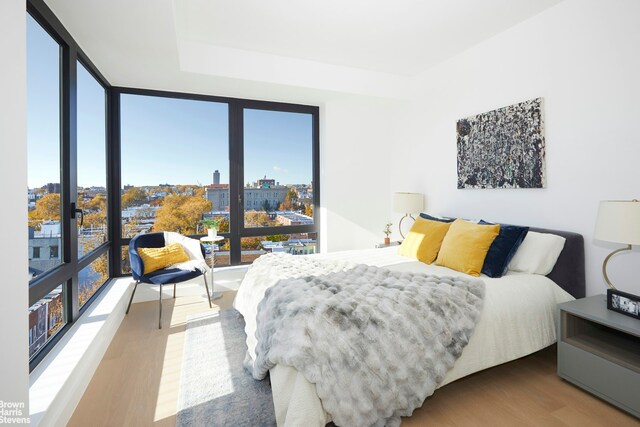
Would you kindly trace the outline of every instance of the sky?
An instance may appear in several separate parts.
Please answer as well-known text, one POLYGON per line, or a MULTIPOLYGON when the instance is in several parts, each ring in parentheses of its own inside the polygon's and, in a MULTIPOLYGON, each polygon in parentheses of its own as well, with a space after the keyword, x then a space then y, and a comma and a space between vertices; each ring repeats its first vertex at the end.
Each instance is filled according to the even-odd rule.
MULTIPOLYGON (((229 183, 228 125, 228 106, 222 103, 176 99, 137 95, 122 95, 121 103, 122 185, 195 184, 205 185, 213 183, 213 170, 220 170, 221 183, 229 183)), ((27 29, 28 129, 28 184, 30 188, 39 187, 50 182, 60 182, 59 117, 59 46, 32 18, 28 16, 27 29)), ((253 182, 265 176, 284 184, 309 184, 312 178, 312 115, 306 114, 244 109, 244 183, 253 182)), ((78 69, 78 186, 106 186, 105 123, 105 92, 101 86, 80 63, 78 69)))

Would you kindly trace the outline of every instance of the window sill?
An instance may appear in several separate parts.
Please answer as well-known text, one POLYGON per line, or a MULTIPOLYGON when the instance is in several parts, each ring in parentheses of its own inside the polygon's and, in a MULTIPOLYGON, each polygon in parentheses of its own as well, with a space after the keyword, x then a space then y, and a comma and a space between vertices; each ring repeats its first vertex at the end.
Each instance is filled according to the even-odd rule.
POLYGON ((111 280, 98 298, 75 323, 30 375, 29 399, 30 421, 33 426, 65 425, 73 413, 119 326, 124 316, 132 286, 132 281, 130 277, 111 280))

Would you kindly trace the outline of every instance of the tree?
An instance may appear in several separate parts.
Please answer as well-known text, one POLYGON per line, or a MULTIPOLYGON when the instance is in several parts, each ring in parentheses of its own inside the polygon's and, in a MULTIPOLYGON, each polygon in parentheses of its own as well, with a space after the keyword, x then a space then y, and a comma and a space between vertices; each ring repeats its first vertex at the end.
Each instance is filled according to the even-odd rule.
POLYGON ((267 212, 271 210, 271 207, 269 201, 265 199, 263 202, 262 207, 263 211, 267 212))
POLYGON ((294 188, 290 188, 287 193, 285 197, 285 199, 280 205, 279 210, 292 210, 296 209, 296 205, 298 204, 298 198, 299 200, 298 194, 294 188))
POLYGON ((260 227, 277 226, 276 221, 270 219, 267 213, 262 211, 250 211, 244 213, 245 225, 248 227, 260 227))
POLYGON ((60 194, 52 193, 54 194, 47 194, 36 201, 36 206, 34 210, 29 212, 28 216, 29 218, 29 226, 38 227, 41 222, 47 220, 60 220, 61 205, 60 198, 60 194))
POLYGON ((138 206, 143 204, 147 202, 148 198, 146 193, 144 189, 139 187, 132 187, 125 191, 125 192, 122 196, 121 202, 124 209, 134 206, 138 206))
POLYGON ((308 217, 313 217, 313 204, 307 204, 306 206, 305 204, 304 211, 305 215, 310 216, 308 217))
POLYGON ((211 202, 200 197, 192 196, 169 195, 164 198, 160 208, 157 213, 156 221, 153 227, 153 231, 174 231, 183 234, 197 234, 196 228, 204 213, 209 212, 212 207, 211 202))
POLYGON ((230 224, 228 219, 224 217, 221 217, 217 219, 219 220, 218 227, 218 232, 221 233, 229 232, 230 230, 230 224))

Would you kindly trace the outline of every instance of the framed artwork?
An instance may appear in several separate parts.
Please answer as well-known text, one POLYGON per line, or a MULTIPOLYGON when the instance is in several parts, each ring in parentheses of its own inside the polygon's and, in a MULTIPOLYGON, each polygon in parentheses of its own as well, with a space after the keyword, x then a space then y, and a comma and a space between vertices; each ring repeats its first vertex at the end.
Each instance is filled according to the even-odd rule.
POLYGON ((546 187, 545 166, 545 148, 543 106, 543 98, 538 98, 462 119, 457 121, 457 170, 458 176, 457 185, 458 189, 473 188, 542 188, 546 187))

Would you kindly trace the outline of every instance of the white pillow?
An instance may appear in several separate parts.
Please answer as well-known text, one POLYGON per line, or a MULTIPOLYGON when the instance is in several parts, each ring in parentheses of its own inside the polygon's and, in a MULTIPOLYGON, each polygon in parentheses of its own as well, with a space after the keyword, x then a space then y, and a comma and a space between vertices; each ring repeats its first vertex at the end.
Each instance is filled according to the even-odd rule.
POLYGON ((566 239, 560 236, 552 234, 535 232, 529 231, 507 268, 512 271, 534 274, 547 275, 552 271, 560 254, 564 247, 566 239))

